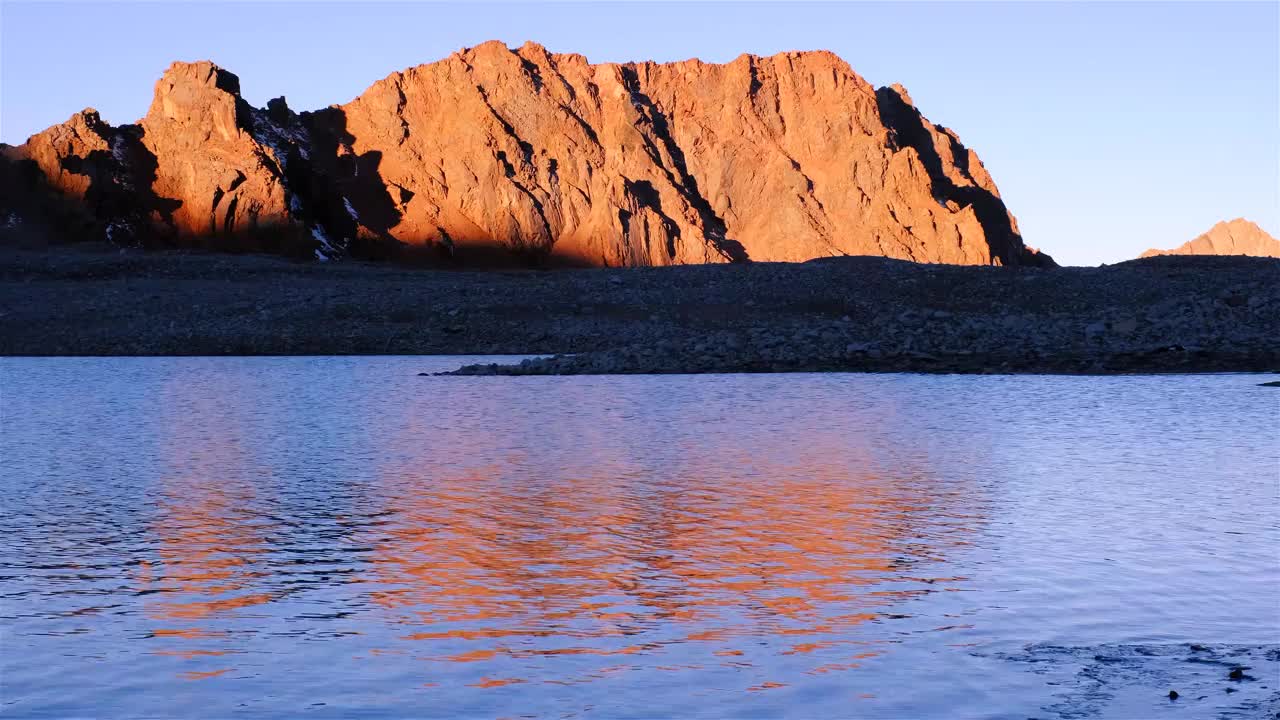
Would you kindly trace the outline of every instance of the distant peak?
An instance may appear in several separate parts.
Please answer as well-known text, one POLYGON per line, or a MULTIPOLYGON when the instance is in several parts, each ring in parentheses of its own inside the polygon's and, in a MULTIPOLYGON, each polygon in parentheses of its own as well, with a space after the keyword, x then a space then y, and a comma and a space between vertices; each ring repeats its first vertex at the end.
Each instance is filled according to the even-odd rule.
POLYGON ((1162 255, 1245 255, 1267 257, 1280 257, 1280 242, 1255 223, 1242 217, 1238 217, 1231 220, 1218 221, 1207 231, 1180 246, 1171 250, 1149 249, 1139 257, 1148 257, 1162 255))

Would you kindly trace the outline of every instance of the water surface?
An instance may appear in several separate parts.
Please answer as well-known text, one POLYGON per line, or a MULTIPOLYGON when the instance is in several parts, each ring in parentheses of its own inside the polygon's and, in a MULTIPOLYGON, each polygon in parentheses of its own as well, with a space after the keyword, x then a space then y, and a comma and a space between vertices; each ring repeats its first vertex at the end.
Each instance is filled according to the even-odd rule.
POLYGON ((2 513, 0 711, 6 716, 189 717, 276 716, 803 717, 1248 717, 1280 709, 1279 394, 1255 376, 1003 377, 832 374, 572 377, 418 377, 470 359, 328 358, 0 359, 2 513), (1234 664, 1249 665, 1253 680, 1225 682, 1234 664))

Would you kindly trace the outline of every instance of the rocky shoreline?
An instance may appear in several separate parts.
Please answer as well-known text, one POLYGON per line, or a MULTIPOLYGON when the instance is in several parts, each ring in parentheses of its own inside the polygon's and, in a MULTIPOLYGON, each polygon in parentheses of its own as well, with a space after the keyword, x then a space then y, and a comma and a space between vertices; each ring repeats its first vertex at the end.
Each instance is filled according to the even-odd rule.
POLYGON ((835 258, 796 264, 757 263, 641 269, 466 271, 425 270, 366 263, 306 263, 269 257, 187 253, 150 253, 89 246, 40 250, 0 249, 0 350, 5 355, 185 355, 482 354, 553 355, 509 365, 468 366, 454 372, 470 375, 836 371, 1006 373, 1106 373, 1280 371, 1280 260, 1239 257, 1160 257, 1097 268, 1017 268, 923 265, 872 257, 835 258))

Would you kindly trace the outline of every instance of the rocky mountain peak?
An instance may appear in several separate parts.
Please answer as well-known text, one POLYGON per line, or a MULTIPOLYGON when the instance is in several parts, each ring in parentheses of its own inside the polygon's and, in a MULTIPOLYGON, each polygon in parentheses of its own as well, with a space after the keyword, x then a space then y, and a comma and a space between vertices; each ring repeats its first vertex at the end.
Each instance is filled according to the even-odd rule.
POLYGON ((1147 257, 1166 255, 1243 255, 1263 257, 1280 257, 1280 242, 1252 221, 1240 217, 1229 221, 1220 221, 1204 233, 1176 248, 1169 250, 1149 249, 1140 256, 1147 257))
POLYGON ((495 40, 461 50, 440 61, 390 74, 348 104, 295 114, 280 97, 261 110, 243 101, 237 76, 211 62, 173 63, 157 83, 153 103, 138 125, 113 128, 84 114, 4 152, 12 164, 34 163, 56 191, 105 230, 127 215, 136 241, 312 255, 411 258, 448 263, 552 263, 582 265, 659 265, 756 260, 790 262, 837 255, 880 255, 923 262, 1046 265, 1053 261, 1026 246, 989 173, 955 133, 924 118, 901 85, 877 90, 836 55, 823 51, 742 56, 722 65, 699 61, 590 64, 582 55, 552 53, 532 41, 514 49, 495 40), (86 175, 65 168, 103 149, 115 160, 86 175), (143 190, 138 208, 116 194, 104 205, 103 189, 126 185, 143 190))
MULTIPOLYGON (((152 103, 141 124, 146 125, 172 124, 175 128, 190 129, 191 133, 207 132, 216 134, 218 140, 226 142, 234 138, 251 123, 248 104, 240 97, 240 82, 237 76, 208 61, 193 62, 174 62, 156 84, 152 103)), ((193 134, 193 139, 205 139, 193 134)))

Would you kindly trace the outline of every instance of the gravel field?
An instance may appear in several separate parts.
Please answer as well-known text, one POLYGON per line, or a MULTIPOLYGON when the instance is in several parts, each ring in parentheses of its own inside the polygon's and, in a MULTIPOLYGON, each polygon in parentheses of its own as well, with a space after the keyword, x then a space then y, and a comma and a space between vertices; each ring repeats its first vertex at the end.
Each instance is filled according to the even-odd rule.
POLYGON ((1280 260, 1237 257, 1160 257, 1097 268, 1046 269, 923 265, 872 257, 833 258, 798 264, 747 264, 638 269, 483 271, 444 271, 358 263, 300 263, 271 257, 184 253, 146 253, 97 245, 48 250, 0 249, 0 351, 7 355, 553 354, 511 366, 470 366, 457 372, 517 374, 862 371, 1086 373, 1248 371, 1280 371, 1280 260))

